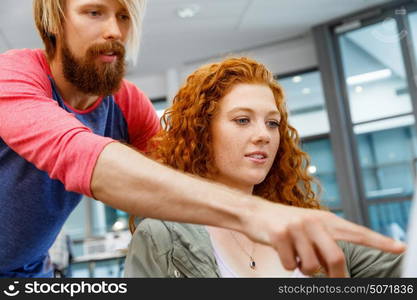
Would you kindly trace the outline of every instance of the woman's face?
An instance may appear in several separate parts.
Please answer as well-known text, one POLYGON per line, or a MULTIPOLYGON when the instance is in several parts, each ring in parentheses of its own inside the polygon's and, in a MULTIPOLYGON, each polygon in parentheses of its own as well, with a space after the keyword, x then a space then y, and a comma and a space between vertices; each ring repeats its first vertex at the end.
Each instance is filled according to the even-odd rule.
POLYGON ((238 84, 225 96, 220 100, 218 110, 211 124, 215 164, 219 171, 214 180, 245 191, 252 192, 253 186, 262 182, 268 173, 274 161, 280 142, 279 126, 280 120, 280 114, 277 108, 272 90, 267 85, 251 84, 238 84))

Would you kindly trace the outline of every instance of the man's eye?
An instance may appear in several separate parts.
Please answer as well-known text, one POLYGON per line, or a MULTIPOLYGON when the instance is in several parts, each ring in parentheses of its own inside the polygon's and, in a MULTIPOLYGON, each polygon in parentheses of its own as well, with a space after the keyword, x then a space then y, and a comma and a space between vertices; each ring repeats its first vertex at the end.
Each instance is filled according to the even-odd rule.
POLYGON ((274 120, 269 120, 271 121, 267 121, 267 126, 271 128, 278 128, 280 124, 279 122, 274 120))
POLYGON ((249 123, 249 119, 247 118, 238 118, 234 120, 238 125, 245 125, 249 123))
POLYGON ((119 17, 122 21, 126 21, 130 20, 130 16, 125 14, 121 15, 119 17))
POLYGON ((100 16, 100 12, 98 11, 89 11, 88 13, 89 15, 94 17, 99 16, 100 16))

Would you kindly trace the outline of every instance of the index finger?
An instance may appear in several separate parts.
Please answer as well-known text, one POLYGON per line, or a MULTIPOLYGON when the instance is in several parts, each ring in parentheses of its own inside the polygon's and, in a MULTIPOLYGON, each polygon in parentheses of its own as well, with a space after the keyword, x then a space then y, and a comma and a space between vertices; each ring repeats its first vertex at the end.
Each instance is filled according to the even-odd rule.
POLYGON ((338 240, 342 240, 355 243, 374 248, 379 249, 386 252, 396 253, 398 254, 404 252, 406 248, 405 244, 399 241, 393 239, 371 230, 363 226, 352 223, 336 216, 339 220, 337 226, 332 226, 328 229, 330 233, 334 238, 338 240))

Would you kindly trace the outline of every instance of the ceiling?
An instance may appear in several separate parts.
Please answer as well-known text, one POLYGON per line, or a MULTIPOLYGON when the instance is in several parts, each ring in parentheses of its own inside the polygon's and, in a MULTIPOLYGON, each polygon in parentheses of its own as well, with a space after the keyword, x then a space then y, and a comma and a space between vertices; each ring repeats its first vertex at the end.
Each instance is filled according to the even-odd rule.
MULTIPOLYGON (((138 65, 129 72, 141 76, 157 74, 172 68, 179 68, 221 54, 259 47, 263 45, 272 44, 292 37, 306 34, 312 26, 369 7, 383 3, 390 0, 240 0, 149 0, 144 23, 142 46, 138 65), (198 5, 199 11, 194 18, 180 19, 176 13, 177 9, 191 4, 198 5)), ((41 43, 33 24, 32 15, 32 0, 0 0, 0 52, 13 48, 25 48, 42 47, 41 43)))

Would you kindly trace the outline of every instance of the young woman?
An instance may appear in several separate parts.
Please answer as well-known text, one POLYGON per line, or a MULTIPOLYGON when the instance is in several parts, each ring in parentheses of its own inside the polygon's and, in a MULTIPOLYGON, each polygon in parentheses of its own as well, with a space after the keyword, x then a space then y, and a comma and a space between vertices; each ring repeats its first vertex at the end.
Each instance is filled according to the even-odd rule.
MULTIPOLYGON (((320 205, 312 187, 313 179, 307 172, 309 161, 307 154, 300 150, 298 133, 289 124, 282 90, 265 66, 253 60, 244 57, 227 59, 221 62, 203 66, 190 75, 176 96, 172 107, 166 111, 163 117, 164 129, 152 140, 150 155, 155 159, 176 169, 206 178, 247 193, 257 195, 267 200, 298 207, 321 209, 320 205)), ((255 243, 239 232, 221 228, 148 219, 141 219, 137 227, 132 216, 130 223, 133 235, 125 265, 125 276, 132 277, 298 277, 304 276, 299 270, 289 271, 284 268, 275 250, 268 246, 255 243)), ((399 264, 402 257, 340 241, 339 245, 345 254, 347 276, 399 276, 399 264)), ((325 275, 325 268, 311 272, 318 276, 325 275)), ((305 251, 313 251, 305 246, 305 251)))

